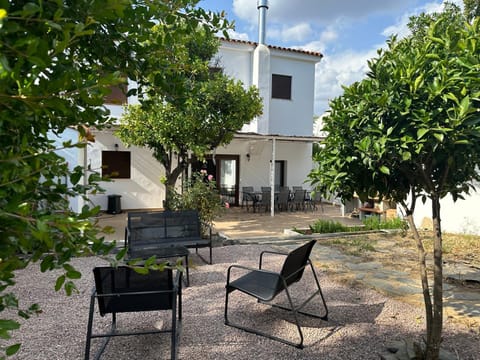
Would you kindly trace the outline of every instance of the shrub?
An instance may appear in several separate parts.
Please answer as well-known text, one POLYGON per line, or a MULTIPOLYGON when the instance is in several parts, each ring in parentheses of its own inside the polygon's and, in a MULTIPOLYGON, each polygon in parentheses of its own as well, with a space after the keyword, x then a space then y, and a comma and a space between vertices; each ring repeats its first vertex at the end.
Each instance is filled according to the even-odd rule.
POLYGON ((313 233, 327 233, 346 232, 351 231, 350 228, 337 221, 319 219, 312 225, 310 225, 310 229, 311 229, 313 233))
POLYGON ((220 195, 217 189, 216 184, 210 177, 200 173, 195 173, 187 183, 182 193, 175 193, 172 197, 172 210, 197 210, 201 221, 211 226, 216 217, 220 215, 224 208, 224 204, 222 204, 220 195))
POLYGON ((406 221, 402 219, 397 217, 392 219, 386 220, 381 219, 377 216, 372 216, 363 220, 364 228, 365 230, 369 230, 392 229, 399 229, 406 230, 408 225, 407 225, 406 221))
POLYGON ((312 225, 309 226, 313 233, 327 233, 346 232, 375 230, 388 229, 398 229, 407 230, 407 224, 404 219, 396 218, 387 220, 383 220, 376 216, 372 216, 363 220, 363 226, 347 226, 337 221, 319 219, 312 225))

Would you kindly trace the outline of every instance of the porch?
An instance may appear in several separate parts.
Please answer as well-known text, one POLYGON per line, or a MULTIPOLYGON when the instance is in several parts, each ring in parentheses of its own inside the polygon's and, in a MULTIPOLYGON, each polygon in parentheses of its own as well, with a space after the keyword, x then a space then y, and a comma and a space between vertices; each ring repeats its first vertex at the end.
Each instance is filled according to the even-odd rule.
MULTIPOLYGON (((359 219, 341 215, 341 206, 329 203, 323 203, 323 212, 319 206, 316 210, 278 212, 272 217, 269 212, 253 212, 240 207, 233 207, 226 209, 223 213, 214 223, 214 233, 219 233, 223 238, 235 240, 249 238, 272 237, 286 237, 285 230, 290 230, 296 228, 307 228, 312 224, 319 219, 323 219, 336 221, 349 225, 357 225, 362 223, 359 219)), ((115 215, 107 214, 103 214, 98 218, 100 226, 112 226, 114 233, 105 235, 107 240, 112 240, 123 241, 125 228, 127 221, 127 211, 115 215)))

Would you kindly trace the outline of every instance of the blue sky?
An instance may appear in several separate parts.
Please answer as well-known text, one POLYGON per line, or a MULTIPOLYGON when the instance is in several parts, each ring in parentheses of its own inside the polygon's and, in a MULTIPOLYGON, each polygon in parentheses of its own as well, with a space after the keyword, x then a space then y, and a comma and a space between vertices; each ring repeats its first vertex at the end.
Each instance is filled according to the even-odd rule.
MULTIPOLYGON (((389 35, 396 34, 402 36, 407 34, 407 23, 410 16, 425 12, 440 11, 444 0, 268 0, 269 8, 267 12, 267 23, 266 40, 267 44, 321 52, 325 56, 316 68, 315 115, 322 115, 328 108, 328 101, 342 94, 342 85, 348 85, 363 78, 367 68, 367 60, 376 56, 377 49, 384 47, 389 35)), ((235 29, 230 36, 236 39, 258 41, 258 21, 257 0, 201 0, 198 5, 206 10, 219 11, 225 10, 228 20, 235 20, 235 29)), ((461 5, 462 0, 450 0, 461 5)))

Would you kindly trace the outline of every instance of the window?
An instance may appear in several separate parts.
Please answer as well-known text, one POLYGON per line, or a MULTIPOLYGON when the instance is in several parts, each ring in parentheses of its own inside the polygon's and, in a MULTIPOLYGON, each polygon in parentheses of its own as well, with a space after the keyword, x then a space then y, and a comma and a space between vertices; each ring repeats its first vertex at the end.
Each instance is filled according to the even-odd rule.
POLYGON ((130 152, 126 151, 102 151, 102 176, 107 176, 110 178, 116 178, 118 179, 123 178, 127 179, 131 177, 130 168, 131 160, 131 156, 130 152))
POLYGON ((272 74, 272 98, 280 99, 284 99, 291 100, 291 93, 292 77, 290 76, 284 75, 272 74))

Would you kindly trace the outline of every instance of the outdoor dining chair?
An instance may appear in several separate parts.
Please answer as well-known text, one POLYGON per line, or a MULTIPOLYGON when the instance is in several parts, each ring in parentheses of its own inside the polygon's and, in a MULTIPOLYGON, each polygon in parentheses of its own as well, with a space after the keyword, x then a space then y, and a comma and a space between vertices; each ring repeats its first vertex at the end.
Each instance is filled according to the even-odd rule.
POLYGON ((248 212, 249 206, 249 205, 253 205, 251 206, 254 207, 256 202, 256 196, 254 193, 254 187, 252 186, 246 186, 242 187, 242 200, 241 205, 242 209, 245 205, 247 209, 248 212))
POLYGON ((273 251, 261 251, 258 269, 251 268, 239 265, 232 265, 228 268, 227 273, 226 293, 224 314, 225 324, 236 328, 262 336, 299 348, 303 348, 303 333, 299 321, 299 314, 305 315, 324 320, 328 320, 328 309, 315 271, 309 257, 316 240, 312 240, 287 254, 273 251), (245 326, 231 321, 228 316, 229 295, 237 290, 253 297, 262 303, 267 303, 278 308, 292 312, 299 337, 299 342, 293 342, 288 339, 250 327, 245 326), (302 278, 306 266, 311 269, 316 285, 316 289, 308 298, 298 305, 294 305, 294 301, 289 288, 292 284, 299 282, 302 278), (272 254, 286 256, 280 272, 269 271, 262 268, 263 264, 263 258, 265 254, 272 254), (319 296, 323 307, 322 315, 301 311, 310 301, 319 296), (284 306, 271 303, 274 298, 279 294, 285 290, 289 306, 284 306), (244 274, 232 280, 232 270, 244 274))
POLYGON ((146 274, 140 274, 128 266, 107 267, 97 267, 93 269, 95 284, 90 303, 85 352, 85 360, 90 359, 91 340, 95 338, 105 338, 95 355, 95 359, 99 359, 106 347, 111 337, 118 336, 140 335, 160 333, 170 333, 171 349, 170 353, 171 359, 176 359, 177 342, 182 314, 181 289, 181 272, 177 271, 174 280, 172 269, 166 269, 162 271, 150 271, 146 274), (154 329, 132 332, 122 332, 117 329, 117 313, 156 311, 158 310, 171 310, 171 324, 169 329, 154 329), (95 307, 95 300, 97 300, 100 316, 111 314, 110 332, 93 333, 93 327, 95 307))

